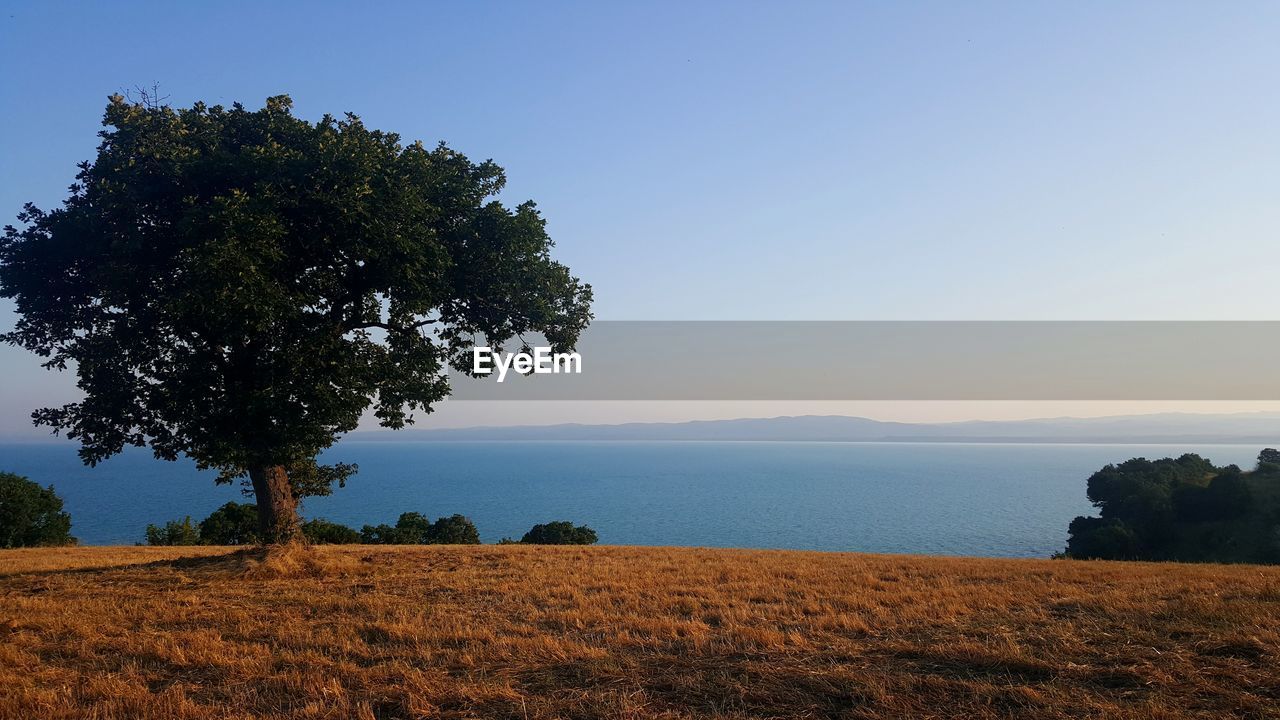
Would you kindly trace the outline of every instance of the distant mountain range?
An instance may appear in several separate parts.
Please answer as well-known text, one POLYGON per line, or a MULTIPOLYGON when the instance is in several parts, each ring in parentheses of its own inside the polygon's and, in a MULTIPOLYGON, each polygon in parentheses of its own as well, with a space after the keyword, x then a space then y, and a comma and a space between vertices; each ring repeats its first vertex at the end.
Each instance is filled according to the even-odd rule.
POLYGON ((633 423, 606 425, 573 424, 390 431, 362 431, 349 434, 350 440, 371 441, 755 441, 1066 443, 1248 443, 1280 447, 1280 413, 1201 414, 1168 413, 1087 418, 1052 418, 1006 421, 974 421, 939 423, 883 422, 861 417, 839 416, 796 416, 661 423, 633 423))

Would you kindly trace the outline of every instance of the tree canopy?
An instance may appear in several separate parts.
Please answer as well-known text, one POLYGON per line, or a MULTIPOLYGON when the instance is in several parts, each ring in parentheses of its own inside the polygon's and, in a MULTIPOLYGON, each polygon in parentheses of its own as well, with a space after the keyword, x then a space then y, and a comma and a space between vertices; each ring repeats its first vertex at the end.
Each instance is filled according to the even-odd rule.
POLYGON ((71 520, 69 514, 63 511, 63 501, 54 491, 53 486, 43 487, 25 477, 10 472, 0 472, 0 548, 9 548, 73 544, 76 540, 70 534, 71 520))
POLYGON ((552 258, 544 220, 531 201, 509 208, 494 199, 505 183, 504 171, 491 161, 475 162, 442 144, 403 143, 397 134, 368 128, 355 114, 310 121, 294 117, 289 96, 271 97, 260 110, 197 103, 181 109, 111 97, 95 161, 83 163, 64 205, 47 211, 28 204, 0 241, 0 296, 15 300, 20 319, 2 339, 40 354, 50 369, 75 368, 83 400, 34 412, 34 421, 80 441, 83 461, 93 464, 127 447, 149 445, 157 457, 172 460, 186 454, 227 481, 248 476, 256 494, 263 540, 274 541, 297 531, 296 500, 344 479, 352 467, 318 468, 314 459, 371 408, 383 427, 401 428, 448 394, 447 366, 470 374, 469 349, 537 332, 556 348, 571 348, 590 319, 591 289, 552 258))
POLYGON ((200 539, 204 544, 221 545, 239 545, 254 544, 259 541, 255 519, 258 511, 254 504, 229 502, 217 508, 198 525, 200 539))
POLYGON ((382 524, 376 526, 364 525, 360 533, 361 542, 369 544, 480 544, 480 538, 477 530, 471 520, 460 514, 439 518, 433 523, 424 514, 417 512, 407 512, 401 514, 394 526, 382 524))
POLYGON ((1100 517, 1077 517, 1070 523, 1067 555, 1079 558, 1168 560, 1232 562, 1280 562, 1280 467, 1276 450, 1267 448, 1260 453, 1255 470, 1248 474, 1235 465, 1220 467, 1195 454, 1157 460, 1138 458, 1102 468, 1088 479, 1088 498, 1099 510, 1100 517))
POLYGON ((588 545, 596 543, 598 539, 596 532, 585 525, 575 527, 570 521, 554 521, 548 523, 534 525, 522 538, 519 542, 530 544, 575 545, 588 545))

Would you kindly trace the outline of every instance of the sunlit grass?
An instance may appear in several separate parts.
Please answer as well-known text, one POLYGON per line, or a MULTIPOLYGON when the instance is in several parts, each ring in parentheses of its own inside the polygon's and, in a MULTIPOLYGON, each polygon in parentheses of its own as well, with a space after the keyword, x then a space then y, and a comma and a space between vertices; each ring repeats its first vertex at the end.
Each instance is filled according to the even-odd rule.
POLYGON ((1270 716, 1280 711, 1280 568, 970 559, 662 548, 484 546, 352 547, 233 552, 230 548, 84 548, 0 552, 0 718, 75 718, 760 717, 1099 717, 1270 716))

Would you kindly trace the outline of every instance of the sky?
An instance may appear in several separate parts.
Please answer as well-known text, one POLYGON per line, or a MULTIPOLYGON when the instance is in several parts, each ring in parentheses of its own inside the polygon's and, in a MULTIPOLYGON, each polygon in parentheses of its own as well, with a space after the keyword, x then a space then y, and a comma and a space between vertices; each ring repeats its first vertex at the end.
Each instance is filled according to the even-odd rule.
MULTIPOLYGON (((52 207, 64 197, 78 161, 92 158, 107 94, 157 83, 171 104, 243 102, 256 107, 268 96, 287 92, 301 117, 355 111, 370 125, 496 161, 508 170, 507 203, 536 199, 557 243, 556 256, 594 286, 598 319, 718 319, 1151 320, 1280 319, 1274 269, 1280 266, 1280 93, 1274 92, 1280 59, 1280 4, 1256 2, 832 3, 332 3, 10 2, 0 8, 0 222, 11 222, 24 201, 52 207)), ((444 425, 717 417, 830 411, 919 420, 1143 411, 1137 406, 834 404, 830 406, 588 404, 500 409, 494 404, 452 403, 430 419, 444 425)), ((29 409, 74 397, 71 377, 46 373, 26 351, 0 350, 0 434, 26 432, 29 409)), ((12 324, 13 304, 0 300, 0 329, 12 324)), ((1248 404, 1200 404, 1195 410, 1247 410, 1248 404)))

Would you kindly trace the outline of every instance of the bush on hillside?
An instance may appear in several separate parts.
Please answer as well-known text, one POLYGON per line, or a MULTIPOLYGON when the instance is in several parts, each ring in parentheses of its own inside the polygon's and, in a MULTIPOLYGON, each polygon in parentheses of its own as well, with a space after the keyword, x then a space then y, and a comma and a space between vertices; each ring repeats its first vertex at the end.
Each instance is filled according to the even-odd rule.
POLYGON ((536 525, 522 537, 521 542, 529 544, 570 545, 588 545, 596 543, 598 539, 596 532, 587 526, 575 526, 569 521, 554 521, 549 523, 536 525))
POLYGON ((1103 468, 1087 479, 1087 497, 1099 510, 1100 517, 1078 517, 1071 522, 1066 556, 1084 559, 1123 559, 1234 562, 1280 562, 1280 544, 1275 542, 1280 521, 1280 452, 1269 448, 1260 453, 1256 470, 1247 474, 1235 465, 1219 467, 1195 454, 1152 461, 1140 457, 1103 468))
POLYGON ((432 526, 429 535, 431 544, 480 544, 480 539, 477 529, 469 519, 459 513, 451 516, 439 518, 432 526))
POLYGON ((480 541, 478 532, 472 522, 464 516, 456 515, 446 518, 442 517, 432 523, 423 514, 415 512, 401 514, 394 527, 383 524, 377 526, 365 525, 360 532, 361 542, 368 544, 478 544, 480 541))
POLYGON ((173 520, 166 522, 162 527, 149 523, 145 530, 146 544, 153 546, 186 546, 200 544, 200 537, 198 529, 192 522, 190 516, 186 516, 182 521, 173 520))
POLYGON ((0 547, 8 548, 75 544, 76 540, 70 534, 71 520, 69 514, 63 511, 63 501, 54 491, 53 486, 43 487, 25 477, 12 473, 0 472, 0 547))
POLYGON ((302 523, 301 530, 306 539, 313 544, 358 544, 361 540, 361 534, 352 528, 320 518, 302 523))
POLYGON ((244 545, 259 543, 257 509, 254 503, 237 503, 233 501, 225 504, 213 512, 204 520, 199 523, 199 531, 200 543, 211 545, 244 545))

